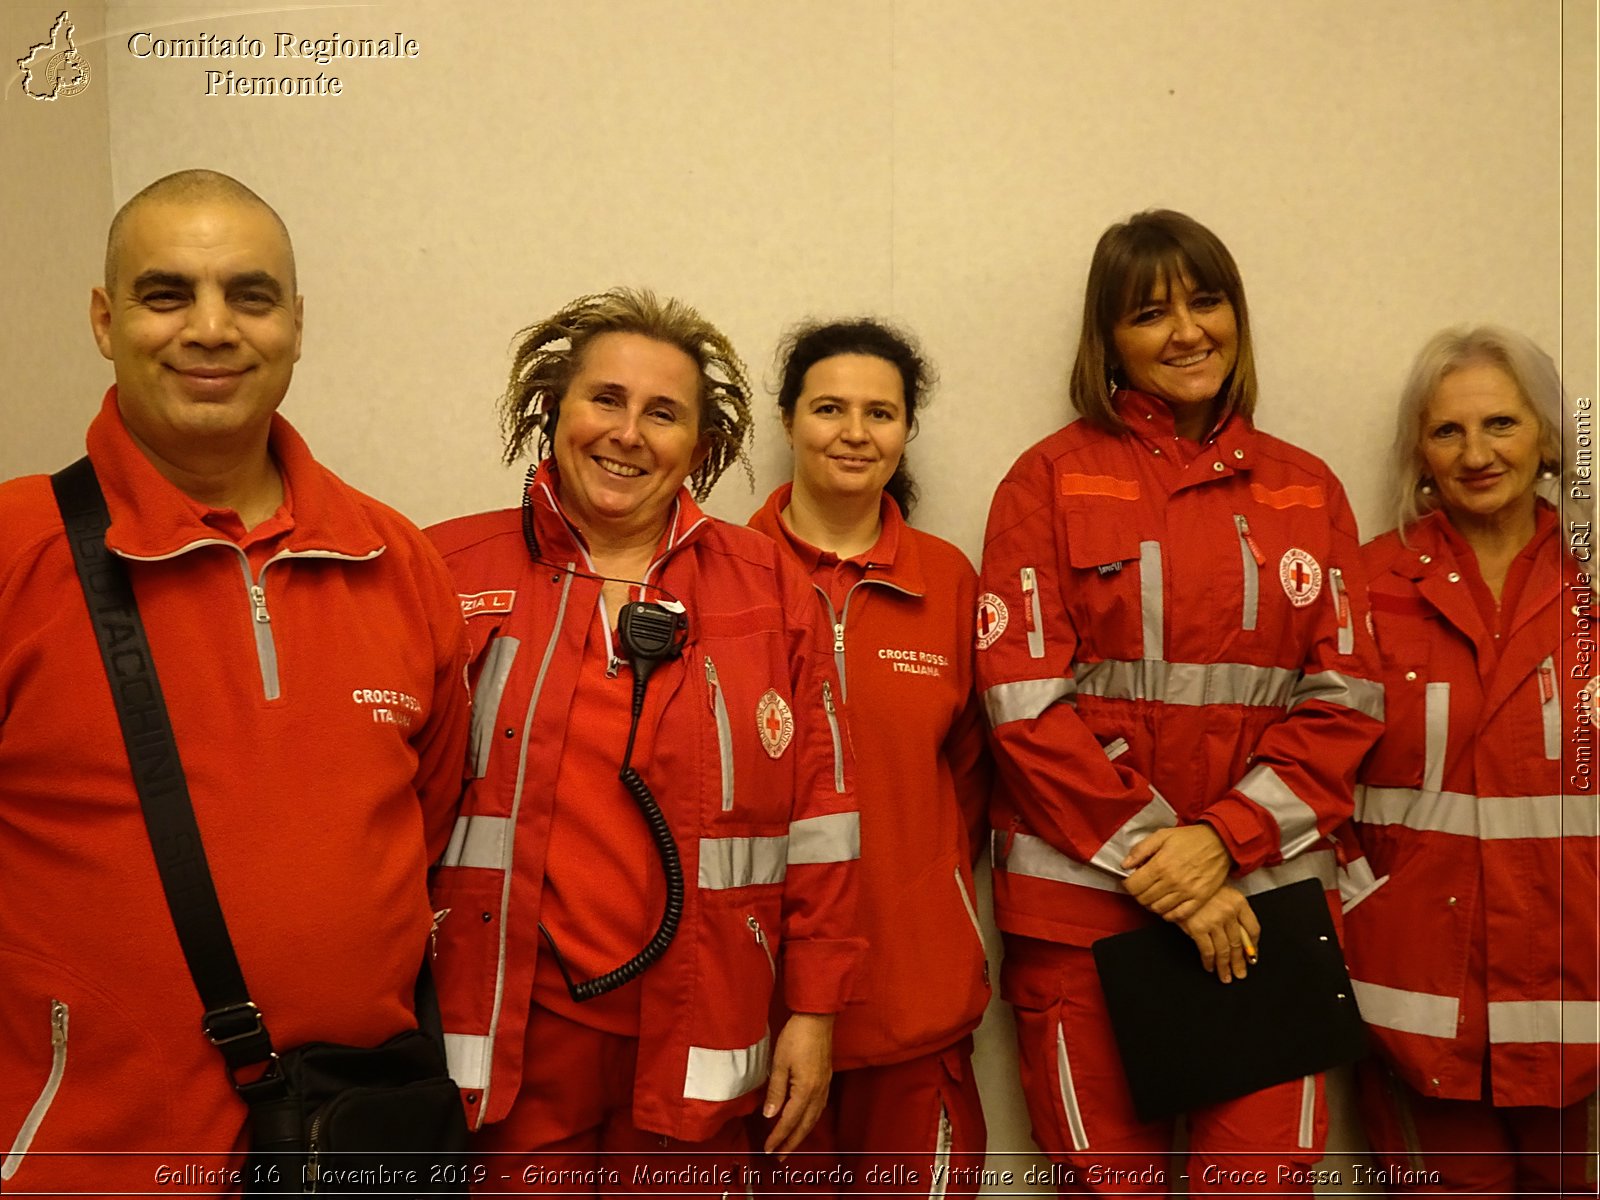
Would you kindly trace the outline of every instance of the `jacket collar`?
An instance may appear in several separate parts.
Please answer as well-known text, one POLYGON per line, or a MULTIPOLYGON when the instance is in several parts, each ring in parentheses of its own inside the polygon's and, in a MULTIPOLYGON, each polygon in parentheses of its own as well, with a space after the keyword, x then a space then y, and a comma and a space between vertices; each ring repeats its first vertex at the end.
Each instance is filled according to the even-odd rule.
MULTIPOLYGON (((908 527, 896 501, 884 492, 880 501, 881 532, 877 541, 864 557, 867 570, 863 581, 887 583, 918 596, 925 594, 924 577, 915 540, 907 535, 908 527)), ((823 551, 800 538, 784 523, 781 514, 792 497, 792 482, 778 487, 749 521, 750 526, 788 548, 809 573, 815 570, 823 551)))
MULTIPOLYGON (((1223 475, 1237 471, 1248 471, 1254 466, 1256 433, 1249 420, 1230 412, 1222 415, 1217 424, 1199 445, 1192 463, 1208 464, 1219 460, 1226 470, 1214 474, 1223 475)), ((1113 406, 1135 438, 1156 446, 1165 446, 1178 437, 1173 414, 1166 403, 1145 393, 1128 389, 1118 389, 1113 398, 1113 406)), ((1214 468, 1206 466, 1208 472, 1214 468)))
MULTIPOLYGON (((558 469, 554 459, 550 457, 539 464, 528 487, 527 494, 542 557, 552 562, 574 559, 581 561, 592 570, 593 565, 586 539, 564 511, 560 501, 560 482, 558 469)), ((685 486, 681 486, 670 507, 652 564, 652 570, 681 547, 696 540, 710 519, 700 508, 685 486)))
MULTIPOLYGON (((227 542, 225 537, 199 519, 190 501, 155 468, 129 435, 117 404, 116 386, 107 390, 101 410, 89 427, 86 443, 113 519, 105 542, 116 553, 136 559, 166 559, 202 543, 227 542)), ((362 559, 380 554, 386 546, 353 492, 315 461, 304 441, 282 416, 274 413, 268 443, 292 499, 292 527, 283 541, 283 551, 362 559)))

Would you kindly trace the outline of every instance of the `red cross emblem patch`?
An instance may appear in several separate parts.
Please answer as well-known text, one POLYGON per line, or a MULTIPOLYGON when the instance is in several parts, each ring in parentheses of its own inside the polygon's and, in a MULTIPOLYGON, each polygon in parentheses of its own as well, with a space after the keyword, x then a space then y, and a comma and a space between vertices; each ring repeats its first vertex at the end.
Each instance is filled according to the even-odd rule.
POLYGON ((757 703, 757 722, 758 734, 764 748, 771 758, 778 759, 785 751, 793 738, 794 724, 791 710, 785 700, 774 690, 769 688, 757 703))
POLYGON ((986 649, 998 639, 1007 627, 1009 616, 1007 607, 1002 599, 993 593, 985 593, 979 597, 977 604, 977 644, 979 649, 986 649))
POLYGON ((1314 602, 1320 593, 1323 573, 1321 568, 1311 554, 1298 548, 1292 547, 1282 555, 1279 566, 1280 581, 1291 603, 1296 607, 1304 607, 1314 602))

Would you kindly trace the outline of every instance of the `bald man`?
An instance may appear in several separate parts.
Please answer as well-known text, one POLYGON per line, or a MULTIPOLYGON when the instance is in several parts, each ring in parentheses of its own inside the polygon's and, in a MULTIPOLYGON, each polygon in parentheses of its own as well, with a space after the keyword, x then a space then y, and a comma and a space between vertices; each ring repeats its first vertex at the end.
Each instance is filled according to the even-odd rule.
MULTIPOLYGON (((323 469, 278 410, 300 354, 303 309, 289 236, 278 214, 236 179, 197 169, 159 179, 127 202, 110 226, 104 284, 91 292, 90 329, 115 378, 85 439, 112 518, 105 545, 127 566, 168 708, 214 885, 249 989, 279 1049, 317 1040, 370 1047, 416 1024, 411 995, 432 924, 424 875, 449 838, 460 785, 468 716, 463 619, 445 568, 412 524, 323 469)), ((173 929, 93 630, 47 475, 0 483, 0 1155, 4 1191, 238 1193, 244 1186, 245 1109, 201 1024, 202 1006, 173 929)))

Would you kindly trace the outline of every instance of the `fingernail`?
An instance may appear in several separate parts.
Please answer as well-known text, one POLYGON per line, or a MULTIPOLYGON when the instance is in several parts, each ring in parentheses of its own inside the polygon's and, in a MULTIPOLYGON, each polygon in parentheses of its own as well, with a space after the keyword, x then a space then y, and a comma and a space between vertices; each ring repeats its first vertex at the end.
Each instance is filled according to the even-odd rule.
POLYGON ((776 1114, 777 1110, 776 1106, 770 1103, 763 1107, 763 1115, 767 1118, 771 1118, 776 1114))

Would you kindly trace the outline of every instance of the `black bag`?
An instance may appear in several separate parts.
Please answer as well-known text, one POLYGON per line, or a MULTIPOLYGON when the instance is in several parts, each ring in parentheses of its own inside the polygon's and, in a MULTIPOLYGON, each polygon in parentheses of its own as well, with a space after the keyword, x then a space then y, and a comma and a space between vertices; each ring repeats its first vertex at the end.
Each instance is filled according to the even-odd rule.
POLYGON ((108 677, 149 838, 178 938, 204 1009, 202 1030, 224 1059, 231 1081, 249 1108, 252 1147, 244 1180, 246 1195, 310 1194, 466 1195, 466 1124, 457 1086, 448 1076, 436 1000, 425 958, 417 980, 416 1013, 428 1030, 406 1030, 373 1049, 313 1042, 278 1054, 274 1049, 264 1016, 251 1000, 214 887, 147 639, 126 567, 103 544, 110 517, 91 463, 84 457, 51 478, 108 677))
POLYGON ((251 1102, 251 1151, 245 1178, 267 1191, 277 1182, 292 1193, 341 1194, 360 1192, 443 1195, 464 1195, 466 1128, 457 1086, 448 1076, 437 1044, 420 1029, 398 1034, 379 1047, 368 1049, 314 1042, 283 1053, 277 1068, 286 1087, 280 1099, 251 1102))

